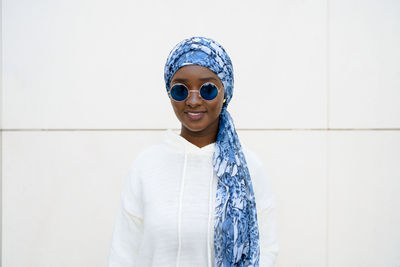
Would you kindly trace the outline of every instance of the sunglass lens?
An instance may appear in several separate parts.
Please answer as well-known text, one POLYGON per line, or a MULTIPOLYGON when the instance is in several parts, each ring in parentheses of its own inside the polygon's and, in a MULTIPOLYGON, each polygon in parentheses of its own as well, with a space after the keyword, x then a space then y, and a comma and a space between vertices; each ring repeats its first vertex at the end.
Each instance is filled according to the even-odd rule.
POLYGON ((218 94, 218 89, 215 85, 211 83, 207 83, 202 86, 200 90, 201 97, 206 100, 213 100, 218 94))
POLYGON ((185 86, 181 84, 176 84, 178 85, 175 85, 171 88, 170 93, 172 98, 177 101, 182 101, 186 99, 188 95, 188 91, 186 87, 185 86))

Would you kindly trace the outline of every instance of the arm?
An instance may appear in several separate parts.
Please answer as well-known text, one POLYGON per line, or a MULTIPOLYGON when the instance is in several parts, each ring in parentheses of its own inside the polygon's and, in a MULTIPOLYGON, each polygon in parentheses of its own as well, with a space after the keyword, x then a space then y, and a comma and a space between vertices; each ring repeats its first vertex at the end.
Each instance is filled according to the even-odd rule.
POLYGON ((247 162, 253 185, 253 187, 256 199, 257 217, 260 237, 259 239, 260 253, 260 267, 274 267, 279 250, 278 238, 277 235, 275 203, 275 197, 265 168, 261 161, 255 153, 249 150, 245 150, 247 162))
POLYGON ((116 220, 111 245, 109 260, 109 267, 132 267, 136 266, 139 252, 141 239, 143 232, 143 221, 140 192, 140 186, 138 174, 132 166, 125 180, 121 194, 121 203, 116 220))
POLYGON ((276 224, 275 205, 272 199, 258 214, 258 218, 260 237, 260 267, 273 267, 275 263, 279 250, 277 235, 276 224))

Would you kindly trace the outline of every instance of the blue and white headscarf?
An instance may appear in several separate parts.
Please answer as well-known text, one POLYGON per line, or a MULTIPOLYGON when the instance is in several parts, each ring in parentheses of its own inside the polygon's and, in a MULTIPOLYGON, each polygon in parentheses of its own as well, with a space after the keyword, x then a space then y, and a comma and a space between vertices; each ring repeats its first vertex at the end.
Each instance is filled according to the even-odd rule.
POLYGON ((218 178, 214 223, 214 236, 215 266, 219 267, 244 266, 259 266, 259 234, 255 198, 251 179, 245 158, 235 128, 233 121, 227 109, 233 93, 233 69, 231 61, 223 47, 212 39, 201 37, 192 37, 177 44, 170 53, 166 62, 164 76, 167 92, 172 78, 176 71, 186 65, 196 64, 208 68, 218 75, 225 89, 224 96, 226 100, 222 107, 217 138, 213 158, 213 166, 218 178))

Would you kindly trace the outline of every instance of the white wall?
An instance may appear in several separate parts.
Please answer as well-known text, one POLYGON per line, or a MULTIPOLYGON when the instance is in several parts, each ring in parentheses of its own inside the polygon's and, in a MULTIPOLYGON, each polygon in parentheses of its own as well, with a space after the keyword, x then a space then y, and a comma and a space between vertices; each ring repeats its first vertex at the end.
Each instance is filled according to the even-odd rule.
MULTIPOLYGON (((3 63, 2 65, 3 59, 3 53, 0 53, 0 104, 1 102, 0 111, 0 221, 3 222, 2 214, 2 210, 3 204, 2 205, 3 195, 3 178, 2 180, 3 174, 3 130, 2 132, 3 126, 3 108, 4 104, 3 100, 3 75, 2 77, 3 71, 2 72, 3 67, 3 63)), ((3 238, 2 233, 2 227, 0 227, 0 264, 1 266, 2 259, 2 242, 3 238)), ((2 36, 2 19, 0 19, 0 36, 2 36)), ((0 16, 1 18, 2 10, 2 0, 0 0, 0 16)), ((2 51, 2 42, 0 42, 0 51, 2 51)))
POLYGON ((259 154, 267 168, 278 200, 278 223, 281 248, 277 267, 400 267, 400 259, 400 84, 400 2, 395 0, 247 1, 230 0, 218 1, 96 1, 92 0, 52 1, 2 0, 2 74, 3 78, 1 130, 2 160, 2 267, 63 267, 106 266, 111 236, 122 180, 137 153, 160 137, 166 128, 180 128, 166 95, 163 82, 163 67, 168 53, 175 43, 189 36, 198 35, 209 36, 222 44, 231 56, 235 71, 235 94, 229 108, 235 120, 241 140, 259 154))

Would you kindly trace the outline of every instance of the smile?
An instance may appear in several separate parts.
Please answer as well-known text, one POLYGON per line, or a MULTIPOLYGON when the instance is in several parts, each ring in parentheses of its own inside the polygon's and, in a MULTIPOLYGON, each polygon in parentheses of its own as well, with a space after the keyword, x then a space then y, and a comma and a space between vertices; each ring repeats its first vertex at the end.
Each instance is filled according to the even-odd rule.
POLYGON ((202 119, 204 116, 205 112, 185 112, 190 120, 196 121, 202 119))

